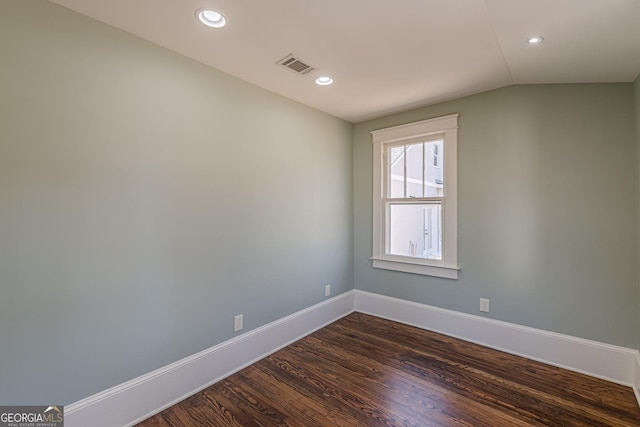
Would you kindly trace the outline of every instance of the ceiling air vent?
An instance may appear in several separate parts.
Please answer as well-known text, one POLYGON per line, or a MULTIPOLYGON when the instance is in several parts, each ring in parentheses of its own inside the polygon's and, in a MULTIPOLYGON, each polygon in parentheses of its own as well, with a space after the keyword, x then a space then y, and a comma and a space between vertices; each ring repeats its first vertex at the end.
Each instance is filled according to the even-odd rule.
POLYGON ((314 67, 310 65, 296 57, 292 54, 291 54, 277 62, 276 64, 280 65, 300 75, 305 75, 314 70, 314 67))

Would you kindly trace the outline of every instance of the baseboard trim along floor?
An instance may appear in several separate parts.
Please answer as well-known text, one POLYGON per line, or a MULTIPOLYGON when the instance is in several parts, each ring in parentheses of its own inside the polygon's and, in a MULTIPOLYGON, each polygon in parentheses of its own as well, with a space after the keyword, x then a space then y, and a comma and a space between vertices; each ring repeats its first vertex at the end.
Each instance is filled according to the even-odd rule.
POLYGON ((131 426, 236 372, 299 339, 355 311, 360 312, 437 332, 556 366, 632 387, 639 402, 640 370, 640 353, 636 350, 518 325, 367 292, 357 290, 347 292, 263 326, 176 362, 65 407, 65 423, 70 427, 91 425, 96 427, 131 426))
POLYGON ((350 291, 250 331, 198 353, 67 406, 65 406, 65 426, 70 427, 98 427, 131 426, 209 386, 301 338, 353 312, 355 292, 350 291))

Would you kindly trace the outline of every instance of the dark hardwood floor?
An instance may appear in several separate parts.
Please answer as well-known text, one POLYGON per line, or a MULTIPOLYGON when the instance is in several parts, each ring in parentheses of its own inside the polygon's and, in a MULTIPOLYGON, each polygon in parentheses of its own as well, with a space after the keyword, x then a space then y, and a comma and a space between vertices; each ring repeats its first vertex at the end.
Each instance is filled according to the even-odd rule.
POLYGON ((194 426, 529 426, 640 426, 640 413, 633 391, 629 388, 525 359, 445 336, 359 313, 353 313, 139 424, 143 427, 194 426))

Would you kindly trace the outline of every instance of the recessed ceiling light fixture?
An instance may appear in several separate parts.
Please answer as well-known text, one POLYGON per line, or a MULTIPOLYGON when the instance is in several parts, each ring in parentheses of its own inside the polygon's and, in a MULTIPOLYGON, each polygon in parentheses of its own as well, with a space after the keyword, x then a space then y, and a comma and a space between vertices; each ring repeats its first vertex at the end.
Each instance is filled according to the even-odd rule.
POLYGON ((226 24, 226 18, 220 13, 212 10, 202 9, 197 12, 197 17, 203 24, 213 28, 223 28, 226 24))
POLYGON ((542 36, 530 36, 527 40, 528 44, 533 45, 538 45, 542 43, 544 39, 542 36))
POLYGON ((331 85, 333 83, 333 79, 330 77, 326 76, 323 76, 319 77, 315 80, 316 84, 323 86, 331 85))

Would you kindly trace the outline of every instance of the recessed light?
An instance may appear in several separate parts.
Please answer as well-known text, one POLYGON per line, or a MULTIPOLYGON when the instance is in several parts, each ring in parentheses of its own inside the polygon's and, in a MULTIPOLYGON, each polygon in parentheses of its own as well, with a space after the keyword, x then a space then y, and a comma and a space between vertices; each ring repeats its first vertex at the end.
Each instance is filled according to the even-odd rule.
POLYGON ((537 45, 542 43, 544 39, 542 36, 532 36, 527 39, 528 44, 533 45, 537 45))
POLYGON ((322 76, 320 77, 319 77, 315 80, 316 84, 324 86, 329 85, 330 85, 333 83, 333 79, 330 77, 326 76, 322 76))
POLYGON ((212 10, 202 9, 197 12, 197 17, 203 24, 213 28, 223 28, 226 24, 226 18, 220 13, 212 10))

